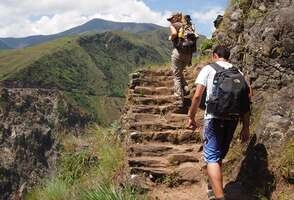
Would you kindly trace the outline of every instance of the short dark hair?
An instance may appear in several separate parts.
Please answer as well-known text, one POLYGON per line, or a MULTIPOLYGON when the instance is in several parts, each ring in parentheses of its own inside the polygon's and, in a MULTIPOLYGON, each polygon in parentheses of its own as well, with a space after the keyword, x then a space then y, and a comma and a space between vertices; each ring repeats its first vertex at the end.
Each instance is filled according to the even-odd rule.
POLYGON ((213 54, 217 54, 220 58, 224 58, 224 59, 228 60, 230 56, 230 50, 226 47, 222 45, 219 45, 215 47, 213 51, 213 54))

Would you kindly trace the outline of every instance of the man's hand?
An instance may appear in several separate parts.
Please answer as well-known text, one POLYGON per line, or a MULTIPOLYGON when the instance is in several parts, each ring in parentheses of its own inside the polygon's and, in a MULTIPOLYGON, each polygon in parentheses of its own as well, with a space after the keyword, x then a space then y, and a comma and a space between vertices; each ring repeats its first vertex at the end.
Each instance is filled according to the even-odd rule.
POLYGON ((248 141, 250 134, 249 128, 250 124, 250 112, 245 113, 241 118, 242 124, 242 129, 240 135, 241 142, 244 143, 248 141))
POLYGON ((188 128, 193 130, 194 131, 197 127, 196 122, 194 118, 190 118, 189 116, 188 124, 188 128))
POLYGON ((240 138, 242 143, 244 143, 248 141, 249 139, 250 133, 249 128, 243 126, 240 134, 240 138))

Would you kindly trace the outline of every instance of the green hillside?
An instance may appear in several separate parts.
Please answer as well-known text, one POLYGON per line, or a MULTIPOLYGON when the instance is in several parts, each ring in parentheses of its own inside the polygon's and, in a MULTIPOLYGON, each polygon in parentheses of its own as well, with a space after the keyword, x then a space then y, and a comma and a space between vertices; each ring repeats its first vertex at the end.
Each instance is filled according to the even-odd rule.
POLYGON ((107 124, 120 116, 119 110, 122 106, 124 102, 124 94, 128 81, 128 74, 136 69, 141 68, 147 65, 158 64, 167 62, 169 58, 170 43, 165 38, 167 38, 167 31, 163 29, 140 35, 120 32, 110 32, 92 35, 86 35, 79 37, 67 37, 47 43, 32 47, 14 50, 0 51, 0 77, 2 82, 17 87, 30 87, 57 88, 63 91, 69 101, 80 108, 87 113, 95 120, 103 124, 107 124), (153 38, 163 38, 166 40, 157 40, 153 38))

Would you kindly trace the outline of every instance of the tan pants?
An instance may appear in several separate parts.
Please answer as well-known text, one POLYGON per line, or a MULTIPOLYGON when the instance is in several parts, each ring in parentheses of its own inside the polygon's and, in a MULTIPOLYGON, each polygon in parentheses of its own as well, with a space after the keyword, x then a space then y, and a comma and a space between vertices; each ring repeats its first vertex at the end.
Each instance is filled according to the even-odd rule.
POLYGON ((182 99, 184 95, 184 87, 188 85, 187 84, 183 75, 183 71, 186 66, 191 64, 192 54, 187 54, 179 53, 179 51, 177 49, 173 49, 171 57, 171 67, 174 77, 174 90, 176 95, 181 97, 182 99))

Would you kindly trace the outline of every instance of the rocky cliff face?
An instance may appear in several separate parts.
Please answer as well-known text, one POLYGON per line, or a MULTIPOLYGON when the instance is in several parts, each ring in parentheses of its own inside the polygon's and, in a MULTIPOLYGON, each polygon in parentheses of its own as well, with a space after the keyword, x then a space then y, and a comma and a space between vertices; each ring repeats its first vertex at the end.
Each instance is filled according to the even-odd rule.
POLYGON ((1 88, 0 105, 0 173, 0 199, 6 200, 9 199, 20 199, 24 191, 40 181, 40 179, 50 172, 53 172, 57 156, 58 132, 63 128, 67 128, 73 125, 68 122, 76 123, 78 127, 82 123, 74 112, 70 112, 68 105, 62 100, 61 95, 57 90, 49 89, 15 88, 1 88))
POLYGON ((255 89, 267 89, 271 88, 278 89, 293 83, 294 70, 294 26, 293 22, 294 18, 294 5, 292 0, 244 0, 240 1, 233 1, 232 6, 227 9, 222 23, 214 34, 214 38, 218 40, 220 43, 228 45, 232 48, 232 54, 231 58, 233 62, 238 64, 252 81, 252 87, 255 89))
MULTIPOLYGON (((293 141, 294 137, 293 118, 293 102, 294 54, 294 4, 292 0, 241 0, 239 1, 231 1, 231 6, 227 9, 222 22, 219 25, 213 37, 218 43, 228 45, 232 49, 231 61, 237 65, 243 71, 250 81, 255 94, 253 98, 252 125, 252 133, 256 135, 255 139, 251 141, 253 145, 248 147, 245 159, 237 177, 238 181, 247 186, 247 189, 256 194, 271 199, 278 199, 280 194, 284 195, 289 199, 293 198, 293 185, 287 185, 293 181, 293 141), (285 186, 283 190, 281 185, 285 186), (279 191, 273 193, 274 190, 279 191), (261 168, 264 170, 257 170, 261 168)), ((240 161, 240 156, 236 160, 240 161)))

